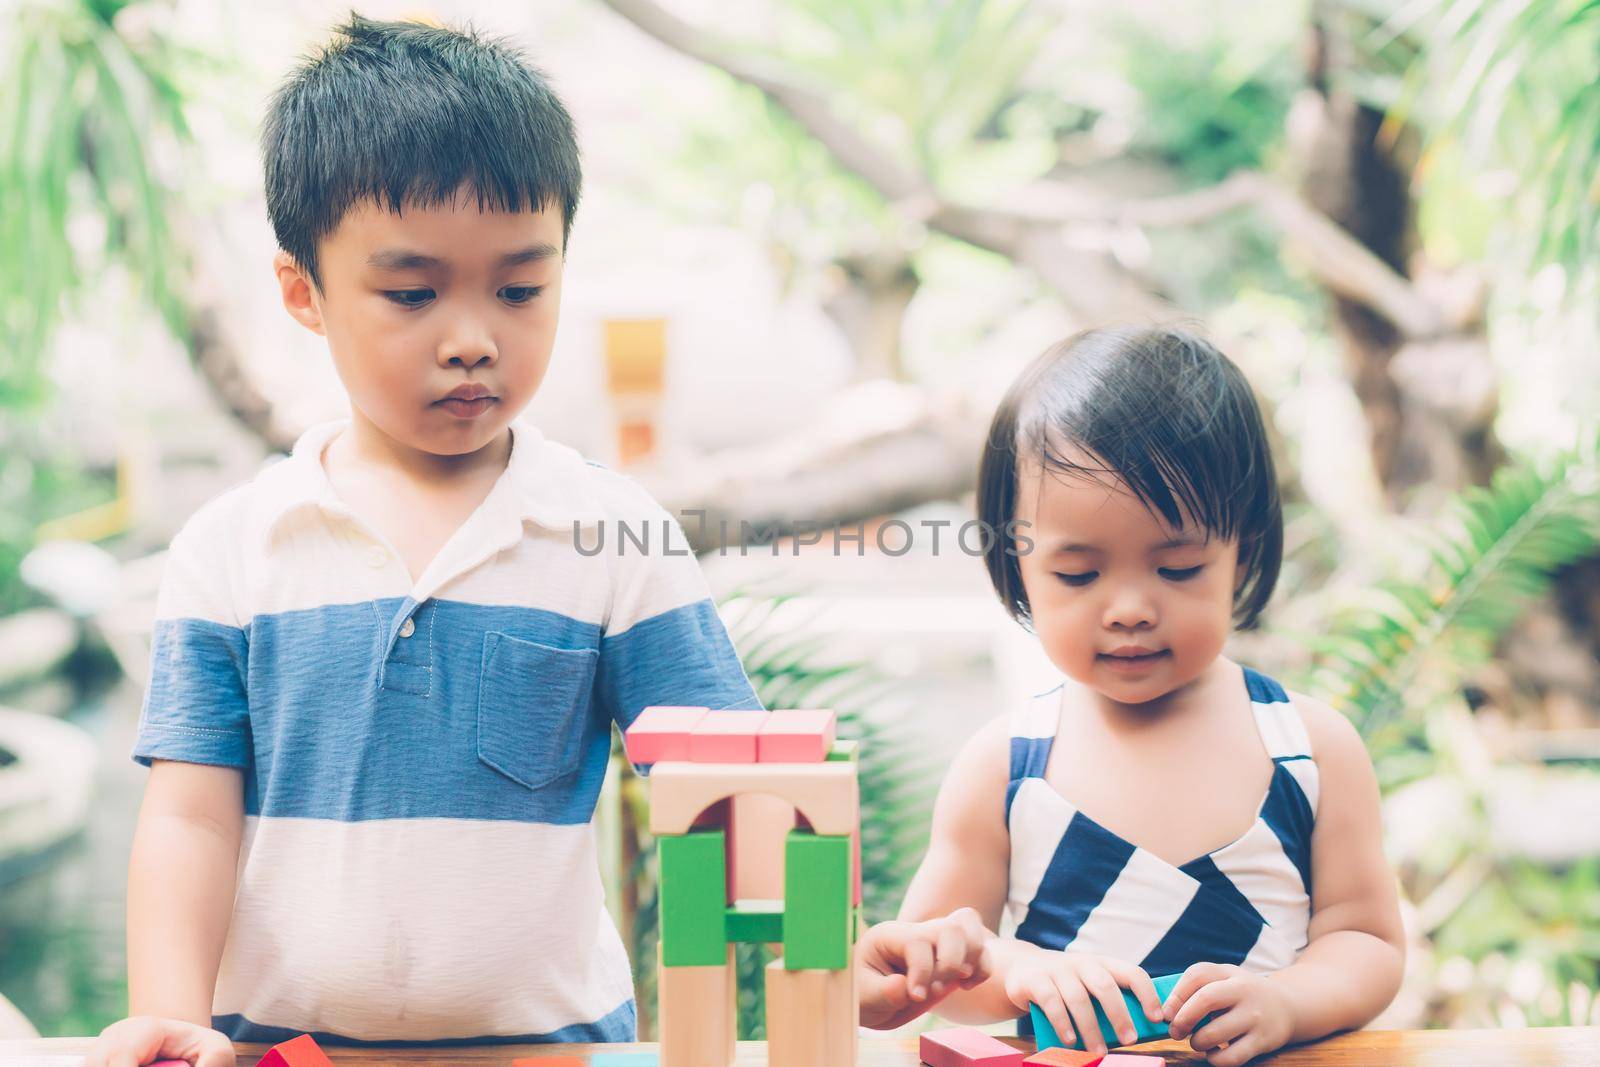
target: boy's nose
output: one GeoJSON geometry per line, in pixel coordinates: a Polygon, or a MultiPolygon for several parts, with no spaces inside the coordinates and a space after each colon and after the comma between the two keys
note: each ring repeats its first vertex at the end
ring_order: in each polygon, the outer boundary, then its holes
{"type": "Polygon", "coordinates": [[[470,327],[464,327],[458,329],[439,346],[438,361],[441,366],[470,368],[491,365],[497,360],[497,347],[488,332],[470,327]]]}

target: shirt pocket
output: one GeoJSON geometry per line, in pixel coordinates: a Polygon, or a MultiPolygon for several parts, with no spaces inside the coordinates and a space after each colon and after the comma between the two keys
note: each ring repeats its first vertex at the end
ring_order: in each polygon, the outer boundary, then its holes
{"type": "Polygon", "coordinates": [[[579,769],[579,758],[598,653],[595,649],[570,650],[554,648],[496,631],[484,636],[477,716],[478,756],[483,763],[531,790],[540,788],[579,769]]]}

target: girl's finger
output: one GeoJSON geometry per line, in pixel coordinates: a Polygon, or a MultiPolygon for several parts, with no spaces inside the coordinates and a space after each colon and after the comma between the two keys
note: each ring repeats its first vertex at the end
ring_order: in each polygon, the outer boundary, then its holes
{"type": "Polygon", "coordinates": [[[1084,1049],[1092,1054],[1101,1055],[1107,1051],[1088,991],[1083,984],[1075,975],[1057,978],[1057,986],[1082,1042],[1084,1049]]]}
{"type": "Polygon", "coordinates": [[[1264,1043],[1256,1034],[1252,1032],[1220,1049],[1207,1054],[1207,1061],[1214,1067],[1241,1067],[1256,1057],[1268,1051],[1264,1043]]]}
{"type": "Polygon", "coordinates": [[[1231,1007],[1235,1002],[1239,987],[1225,979],[1204,986],[1185,1002],[1169,1023],[1169,1036],[1176,1040],[1181,1040],[1193,1030],[1206,1015],[1231,1007]]]}
{"type": "Polygon", "coordinates": [[[1206,1052],[1220,1049],[1246,1034],[1251,1029],[1251,1022],[1241,1011],[1225,1011],[1197,1029],[1190,1038],[1190,1045],[1197,1051],[1206,1052]]]}
{"type": "Polygon", "coordinates": [[[1070,1047],[1076,1040],[1076,1031],[1070,1020],[1064,1000],[1057,985],[1049,978],[1045,976],[1031,993],[1032,1000],[1044,1013],[1062,1044],[1070,1047]]]}
{"type": "Polygon", "coordinates": [[[933,971],[934,959],[933,948],[923,936],[913,936],[906,943],[904,953],[906,965],[906,975],[910,994],[914,1000],[920,1001],[926,998],[933,971]]]}
{"type": "Polygon", "coordinates": [[[1116,961],[1111,966],[1112,973],[1120,985],[1134,993],[1146,1015],[1152,1021],[1159,1022],[1165,1019],[1164,1006],[1151,978],[1143,968],[1123,961],[1116,961]]]}
{"type": "Polygon", "coordinates": [[[1210,963],[1199,963],[1193,965],[1185,971],[1164,1004],[1164,1014],[1169,1021],[1175,1019],[1176,1015],[1188,998],[1201,988],[1224,977],[1226,973],[1222,965],[1210,963]]]}
{"type": "Polygon", "coordinates": [[[1121,1044],[1131,1044],[1137,1040],[1137,1031],[1119,985],[1108,969],[1103,966],[1088,968],[1082,975],[1086,986],[1099,1003],[1121,1044]]]}
{"type": "Polygon", "coordinates": [[[969,976],[971,972],[967,963],[967,942],[963,931],[955,923],[945,923],[938,935],[936,947],[935,979],[947,981],[960,981],[969,976]]]}

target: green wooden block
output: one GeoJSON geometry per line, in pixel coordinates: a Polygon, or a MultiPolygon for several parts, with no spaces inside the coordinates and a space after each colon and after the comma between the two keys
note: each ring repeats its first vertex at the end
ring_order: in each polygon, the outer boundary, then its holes
{"type": "Polygon", "coordinates": [[[840,740],[836,739],[826,758],[829,761],[842,761],[859,762],[859,751],[860,743],[856,740],[840,740]]]}
{"type": "Polygon", "coordinates": [[[659,867],[659,907],[662,960],[664,966],[714,966],[726,962],[726,858],[724,830],[714,830],[659,837],[657,844],[659,867]]]}
{"type": "Polygon", "coordinates": [[[822,835],[794,829],[787,836],[785,860],[785,908],[783,926],[784,964],[786,970],[818,969],[835,970],[849,966],[852,937],[851,837],[822,835]]]}
{"type": "Polygon", "coordinates": [[[780,943],[783,939],[783,925],[784,905],[783,901],[759,900],[740,900],[726,909],[726,941],[752,943],[780,943]]]}

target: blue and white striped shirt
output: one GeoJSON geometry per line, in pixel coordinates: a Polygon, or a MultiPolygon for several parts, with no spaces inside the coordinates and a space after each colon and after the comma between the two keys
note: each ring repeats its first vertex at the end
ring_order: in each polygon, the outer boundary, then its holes
{"type": "Polygon", "coordinates": [[[1254,825],[1235,841],[1177,867],[1115,834],[1073,806],[1044,777],[1060,714],[1061,688],[1034,697],[1013,715],[1007,815],[1011,846],[1008,907],[1018,938],[1042,946],[1110,956],[1138,964],[1153,976],[1179,973],[1198,961],[1234,964],[1262,974],[1288,966],[1306,946],[1310,915],[1311,841],[1318,795],[1318,776],[1305,727],[1296,708],[1277,682],[1246,667],[1244,675],[1256,725],[1275,768],[1254,825]]]}
{"type": "Polygon", "coordinates": [[[633,1040],[635,1016],[629,961],[604,907],[592,821],[616,724],[626,727],[647,704],[759,707],[680,530],[642,488],[517,422],[508,466],[485,500],[415,582],[391,546],[335,496],[319,457],[342,423],[308,430],[289,457],[203,507],[173,541],[159,598],[150,680],[134,754],[139,761],[172,760],[242,768],[246,819],[233,914],[215,993],[215,1025],[236,1040],[269,1040],[307,1031],[334,1042],[633,1040]],[[652,531],[649,554],[605,530],[605,552],[586,554],[575,547],[575,522],[592,553],[597,525],[622,521],[652,531]],[[669,528],[676,539],[666,555],[657,536],[669,528]]]}

